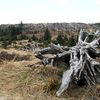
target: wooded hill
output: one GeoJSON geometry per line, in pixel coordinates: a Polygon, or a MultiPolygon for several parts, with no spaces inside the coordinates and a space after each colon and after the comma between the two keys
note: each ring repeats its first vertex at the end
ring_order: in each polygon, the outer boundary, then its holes
{"type": "Polygon", "coordinates": [[[30,41],[31,40],[39,42],[43,42],[46,46],[47,45],[51,42],[55,43],[56,44],[67,45],[71,46],[77,42],[77,37],[80,29],[83,29],[89,32],[94,32],[99,29],[100,29],[100,23],[91,24],[79,23],[47,23],[31,24],[26,24],[22,22],[18,23],[20,24],[12,24],[0,25],[0,41],[3,41],[3,45],[5,45],[5,46],[12,43],[12,41],[21,40],[26,39],[30,41]],[[67,40],[67,44],[66,42],[67,40]]]}
{"type": "Polygon", "coordinates": [[[85,29],[89,31],[94,31],[98,29],[100,29],[100,23],[91,24],[79,23],[47,23],[31,24],[25,24],[22,22],[18,24],[10,24],[0,25],[0,36],[4,35],[5,32],[8,33],[6,32],[10,33],[7,31],[6,31],[10,26],[10,30],[12,27],[15,28],[13,27],[17,28],[15,33],[17,33],[17,35],[22,34],[27,36],[30,37],[34,34],[35,35],[39,38],[40,38],[42,37],[44,33],[46,28],[47,28],[49,29],[52,36],[54,37],[58,35],[60,33],[58,32],[63,32],[65,34],[69,35],[73,34],[73,35],[78,33],[80,29],[85,29]]]}

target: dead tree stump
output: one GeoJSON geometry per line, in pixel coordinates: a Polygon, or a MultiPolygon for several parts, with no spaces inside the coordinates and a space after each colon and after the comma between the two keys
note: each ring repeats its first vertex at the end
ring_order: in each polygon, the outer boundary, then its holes
{"type": "Polygon", "coordinates": [[[62,82],[62,83],[59,89],[56,94],[58,96],[59,96],[68,88],[70,83],[74,80],[76,83],[84,77],[86,84],[91,85],[95,84],[100,82],[100,63],[95,60],[96,57],[100,57],[100,50],[98,48],[100,44],[100,32],[98,31],[93,34],[86,32],[82,30],[81,30],[79,34],[78,42],[75,46],[71,47],[56,45],[51,43],[48,48],[45,48],[40,51],[36,53],[36,57],[40,59],[43,63],[45,65],[50,63],[52,64],[58,59],[62,60],[65,59],[67,60],[64,61],[69,64],[70,68],[71,69],[69,69],[63,73],[62,82]],[[52,54],[52,56],[50,57],[45,57],[44,54],[52,54]],[[65,58],[69,58],[67,59],[65,58]]]}

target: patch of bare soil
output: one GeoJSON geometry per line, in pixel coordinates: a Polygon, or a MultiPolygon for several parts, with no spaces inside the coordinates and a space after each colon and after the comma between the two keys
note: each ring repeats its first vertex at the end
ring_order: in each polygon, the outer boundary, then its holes
{"type": "Polygon", "coordinates": [[[30,60],[30,55],[25,55],[21,56],[23,55],[20,56],[19,54],[12,53],[12,54],[5,51],[1,51],[3,52],[0,52],[0,58],[1,62],[3,60],[8,60],[8,61],[12,60],[19,61],[26,60],[30,60]]]}

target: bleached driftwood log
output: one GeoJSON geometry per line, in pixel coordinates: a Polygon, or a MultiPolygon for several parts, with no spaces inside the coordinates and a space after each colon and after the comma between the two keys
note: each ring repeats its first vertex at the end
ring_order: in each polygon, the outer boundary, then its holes
{"type": "Polygon", "coordinates": [[[100,33],[99,31],[95,32],[95,34],[88,33],[81,30],[79,34],[78,42],[75,46],[71,47],[64,47],[59,45],[51,44],[50,44],[48,48],[45,48],[40,51],[36,54],[36,58],[37,57],[42,60],[42,61],[44,65],[47,64],[51,63],[54,64],[54,63],[57,59],[61,59],[60,60],[67,58],[66,57],[70,58],[65,60],[66,63],[69,63],[70,69],[69,69],[63,73],[62,83],[59,89],[56,94],[58,96],[59,96],[67,89],[69,85],[73,80],[77,83],[83,78],[85,79],[86,84],[91,85],[100,82],[100,63],[96,61],[95,60],[96,57],[100,57],[100,50],[98,48],[100,44],[100,33]],[[53,55],[52,57],[45,57],[44,54],[49,54],[49,53],[53,55]]]}

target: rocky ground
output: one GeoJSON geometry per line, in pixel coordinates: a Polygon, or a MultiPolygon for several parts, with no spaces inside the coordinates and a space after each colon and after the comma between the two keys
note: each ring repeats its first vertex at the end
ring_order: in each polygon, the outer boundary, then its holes
{"type": "Polygon", "coordinates": [[[34,54],[31,52],[18,51],[13,49],[7,49],[9,50],[1,49],[0,50],[0,100],[67,100],[100,100],[100,85],[98,84],[94,86],[86,86],[80,87],[76,86],[72,87],[63,93],[63,94],[60,98],[56,97],[56,95],[55,94],[60,85],[61,81],[61,77],[64,70],[64,69],[59,67],[59,68],[51,66],[52,65],[43,66],[40,61],[39,59],[35,58],[34,54]]]}

